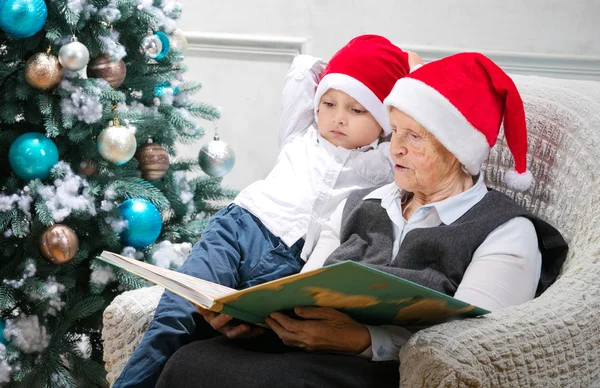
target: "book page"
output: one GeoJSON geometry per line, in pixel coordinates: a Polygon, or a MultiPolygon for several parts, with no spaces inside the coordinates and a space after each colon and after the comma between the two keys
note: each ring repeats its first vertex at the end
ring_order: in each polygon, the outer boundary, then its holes
{"type": "Polygon", "coordinates": [[[213,305],[213,301],[218,298],[237,292],[237,290],[177,272],[171,270],[158,267],[151,264],[125,257],[105,250],[100,256],[103,261],[116,266],[161,286],[193,302],[209,308],[213,305]]]}

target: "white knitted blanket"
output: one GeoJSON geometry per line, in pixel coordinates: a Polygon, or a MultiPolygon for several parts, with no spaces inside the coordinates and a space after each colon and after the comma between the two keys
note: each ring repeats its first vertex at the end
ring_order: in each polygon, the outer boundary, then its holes
{"type": "MultiPolygon", "coordinates": [[[[506,193],[528,209],[556,226],[570,242],[570,251],[559,280],[540,297],[523,305],[500,310],[480,318],[453,322],[433,327],[415,334],[401,350],[400,384],[404,387],[440,387],[553,386],[600,387],[600,183],[597,168],[600,164],[600,83],[589,81],[571,81],[529,76],[513,76],[525,103],[529,136],[529,166],[534,176],[534,185],[525,193],[515,193],[504,189],[502,178],[512,159],[502,135],[484,168],[488,185],[506,193]]],[[[156,286],[124,293],[116,298],[104,313],[104,356],[109,382],[113,383],[140,340],[152,317],[162,290],[156,286]]]]}

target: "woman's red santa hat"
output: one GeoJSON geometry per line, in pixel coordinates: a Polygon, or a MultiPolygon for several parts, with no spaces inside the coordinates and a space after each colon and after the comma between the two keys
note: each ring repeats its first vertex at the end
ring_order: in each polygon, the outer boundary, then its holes
{"type": "Polygon", "coordinates": [[[381,126],[387,136],[391,131],[388,112],[382,103],[394,86],[397,80],[409,74],[410,70],[408,54],[382,36],[374,35],[362,35],[353,39],[343,47],[331,58],[323,72],[315,94],[315,112],[320,104],[321,97],[330,89],[340,90],[353,98],[368,110],[381,126]]]}
{"type": "Polygon", "coordinates": [[[522,99],[512,79],[490,59],[479,53],[461,53],[425,65],[403,79],[398,80],[389,96],[383,101],[387,108],[394,107],[409,115],[435,136],[438,141],[459,160],[472,175],[479,174],[482,164],[488,157],[490,149],[495,145],[502,121],[506,140],[516,165],[505,174],[505,182],[510,189],[524,191],[531,185],[533,175],[526,169],[527,137],[525,114],[522,99]]]}

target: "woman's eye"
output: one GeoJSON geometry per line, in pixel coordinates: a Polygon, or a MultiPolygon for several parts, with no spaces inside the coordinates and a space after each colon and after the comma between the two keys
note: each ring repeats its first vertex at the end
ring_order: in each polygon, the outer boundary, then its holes
{"type": "Polygon", "coordinates": [[[411,133],[410,136],[412,139],[419,139],[420,137],[420,136],[413,133],[411,133]]]}

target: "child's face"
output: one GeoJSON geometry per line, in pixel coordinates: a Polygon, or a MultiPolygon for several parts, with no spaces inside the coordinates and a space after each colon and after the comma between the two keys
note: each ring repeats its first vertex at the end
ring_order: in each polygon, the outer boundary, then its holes
{"type": "Polygon", "coordinates": [[[382,128],[372,115],[360,104],[349,95],[341,91],[334,89],[329,89],[321,98],[317,113],[318,119],[318,126],[320,135],[334,145],[349,149],[354,149],[369,145],[379,137],[382,132],[382,128]]]}

